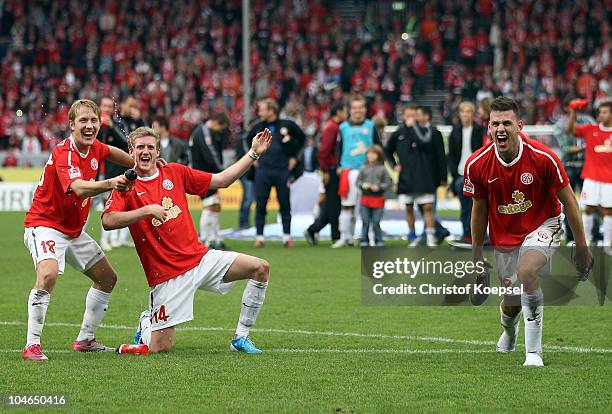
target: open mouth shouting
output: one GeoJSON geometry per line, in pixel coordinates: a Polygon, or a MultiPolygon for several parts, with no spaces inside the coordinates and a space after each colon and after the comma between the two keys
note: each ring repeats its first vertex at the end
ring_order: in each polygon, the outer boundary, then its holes
{"type": "Polygon", "coordinates": [[[147,169],[151,166],[151,162],[152,160],[151,155],[147,153],[144,153],[140,155],[138,159],[140,167],[143,169],[147,169]]]}
{"type": "Polygon", "coordinates": [[[505,148],[507,144],[509,138],[507,133],[497,133],[495,136],[496,143],[497,143],[500,148],[505,148]]]}
{"type": "Polygon", "coordinates": [[[85,139],[89,141],[94,139],[96,135],[96,130],[92,128],[86,128],[81,130],[81,136],[85,139]]]}

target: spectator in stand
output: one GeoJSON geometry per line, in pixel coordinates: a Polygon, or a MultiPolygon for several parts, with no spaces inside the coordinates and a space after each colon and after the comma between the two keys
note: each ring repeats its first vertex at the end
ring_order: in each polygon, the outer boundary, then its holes
{"type": "MultiPolygon", "coordinates": [[[[225,143],[229,126],[229,118],[223,113],[217,113],[198,126],[192,131],[189,142],[192,163],[192,167],[197,170],[209,172],[214,174],[219,173],[223,170],[223,158],[222,153],[225,143]]],[[[221,199],[218,189],[211,189],[202,198],[202,210],[199,227],[199,238],[208,248],[220,250],[227,248],[220,238],[220,230],[219,217],[221,209],[221,199]]]]}
{"type": "Polygon", "coordinates": [[[370,246],[369,234],[370,226],[371,225],[374,235],[375,246],[379,247],[384,245],[383,233],[381,229],[380,224],[384,211],[385,197],[383,193],[393,184],[385,166],[385,156],[383,148],[379,145],[375,144],[369,148],[366,154],[366,162],[360,171],[357,180],[357,185],[360,189],[362,193],[360,199],[360,213],[362,220],[362,232],[360,242],[360,247],[366,247],[370,246]]]}
{"type": "Polygon", "coordinates": [[[256,236],[255,247],[264,247],[264,229],[267,206],[271,189],[274,185],[278,199],[283,230],[283,246],[288,247],[294,247],[291,238],[291,225],[290,182],[296,179],[301,175],[302,171],[298,161],[298,157],[303,148],[306,137],[303,131],[295,122],[279,118],[279,110],[278,105],[273,99],[267,98],[258,102],[258,114],[261,121],[255,124],[247,135],[247,140],[251,141],[257,134],[267,128],[272,134],[273,138],[270,148],[256,163],[254,184],[256,200],[256,236]]]}
{"type": "Polygon", "coordinates": [[[152,123],[152,127],[160,136],[160,157],[169,163],[178,163],[184,165],[189,165],[189,158],[188,147],[184,141],[176,137],[170,136],[168,128],[169,127],[168,120],[165,116],[157,116],[152,123]]]}
{"type": "Polygon", "coordinates": [[[448,139],[448,154],[447,159],[449,172],[453,180],[451,186],[452,191],[459,199],[461,208],[460,217],[463,230],[461,241],[471,244],[471,226],[470,228],[472,201],[471,198],[463,195],[463,190],[464,180],[463,176],[465,164],[470,155],[482,146],[483,137],[486,132],[482,126],[478,125],[475,121],[475,105],[471,102],[462,102],[459,111],[460,123],[454,124],[448,139]]]}
{"type": "Polygon", "coordinates": [[[403,108],[403,124],[390,136],[386,149],[387,158],[390,164],[399,174],[397,190],[400,204],[406,205],[406,218],[409,229],[408,239],[410,246],[417,246],[420,242],[416,234],[414,208],[414,202],[422,206],[427,246],[436,246],[436,233],[434,212],[435,192],[440,183],[446,180],[446,168],[444,156],[444,144],[440,133],[434,134],[431,128],[418,125],[416,121],[416,106],[409,105],[403,108]]]}
{"type": "Polygon", "coordinates": [[[332,246],[332,248],[340,248],[347,245],[352,246],[355,228],[356,216],[356,209],[360,197],[360,193],[356,183],[359,171],[365,162],[367,149],[373,145],[381,142],[373,121],[366,118],[366,100],[362,95],[356,94],[349,99],[349,119],[341,123],[339,129],[339,138],[337,148],[337,152],[339,183],[339,192],[341,199],[341,210],[339,218],[339,228],[341,236],[332,246]]]}
{"type": "Polygon", "coordinates": [[[346,106],[342,103],[338,103],[333,105],[330,111],[330,118],[322,132],[320,148],[317,154],[322,174],[322,178],[325,190],[325,200],[315,221],[305,231],[304,236],[307,242],[311,245],[315,245],[315,234],[320,232],[328,223],[331,228],[331,234],[332,244],[340,239],[338,220],[341,208],[340,198],[338,194],[338,190],[339,178],[336,170],[338,166],[337,157],[337,145],[340,125],[346,120],[347,116],[346,106]]]}

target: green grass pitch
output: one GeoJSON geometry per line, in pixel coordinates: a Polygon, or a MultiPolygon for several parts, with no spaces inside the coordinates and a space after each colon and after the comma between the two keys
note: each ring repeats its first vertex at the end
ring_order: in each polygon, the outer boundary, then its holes
{"type": "MultiPolygon", "coordinates": [[[[327,241],[314,249],[299,241],[291,251],[272,241],[260,250],[252,249],[252,242],[227,241],[232,249],[266,258],[271,264],[271,280],[264,306],[251,336],[264,353],[254,356],[231,354],[227,348],[238,317],[243,281],[227,297],[198,291],[194,308],[196,319],[177,330],[173,354],[141,356],[106,354],[82,354],[69,351],[81,321],[89,280],[70,268],[60,278],[52,296],[43,335],[43,348],[51,360],[47,363],[22,362],[19,350],[24,346],[27,318],[26,299],[35,279],[31,259],[22,242],[24,213],[0,213],[0,266],[3,291],[0,312],[0,394],[67,394],[70,405],[55,412],[143,413],[148,412],[203,412],[322,413],[345,412],[365,413],[450,412],[610,412],[612,405],[612,314],[609,307],[548,307],[545,313],[544,336],[545,368],[523,368],[523,345],[512,355],[497,355],[493,348],[500,332],[496,307],[369,307],[361,305],[359,249],[331,250],[327,241]]],[[[134,249],[120,247],[107,255],[120,276],[103,325],[96,333],[100,341],[111,346],[130,341],[141,310],[147,306],[147,285],[134,249]]],[[[236,224],[236,213],[229,212],[223,214],[223,226],[236,224]]],[[[97,214],[87,231],[96,238],[99,234],[97,214]]]]}

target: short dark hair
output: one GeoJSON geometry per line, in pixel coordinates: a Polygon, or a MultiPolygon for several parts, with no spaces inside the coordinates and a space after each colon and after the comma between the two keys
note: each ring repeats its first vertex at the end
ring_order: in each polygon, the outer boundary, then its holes
{"type": "Polygon", "coordinates": [[[168,119],[164,116],[156,116],[153,120],[153,122],[157,122],[158,124],[166,129],[170,128],[169,127],[169,124],[168,119]]]}
{"type": "Polygon", "coordinates": [[[330,108],[330,116],[332,117],[336,115],[341,111],[346,109],[346,107],[344,103],[338,102],[339,103],[334,103],[330,108]]]}
{"type": "Polygon", "coordinates": [[[431,108],[427,106],[418,106],[418,110],[419,108],[424,114],[428,115],[430,121],[432,118],[433,117],[431,108]]]}
{"type": "Polygon", "coordinates": [[[217,113],[213,115],[208,119],[217,122],[221,127],[225,129],[229,126],[229,119],[225,113],[217,113]]]}
{"type": "Polygon", "coordinates": [[[609,111],[611,111],[612,113],[612,101],[604,101],[603,103],[602,101],[598,107],[598,110],[601,110],[602,107],[608,107],[609,111]]]}
{"type": "Polygon", "coordinates": [[[510,110],[514,112],[517,118],[521,117],[520,116],[520,110],[518,105],[516,101],[512,99],[501,96],[499,96],[492,101],[490,105],[490,112],[496,111],[497,112],[509,111],[510,110]]]}

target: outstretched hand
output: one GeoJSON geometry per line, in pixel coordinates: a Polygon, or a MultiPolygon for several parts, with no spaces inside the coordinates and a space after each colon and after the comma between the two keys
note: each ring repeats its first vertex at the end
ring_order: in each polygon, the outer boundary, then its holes
{"type": "Polygon", "coordinates": [[[262,132],[260,132],[253,138],[252,143],[252,150],[256,152],[256,154],[260,156],[268,150],[271,144],[272,140],[272,134],[269,129],[265,128],[262,132]]]}

